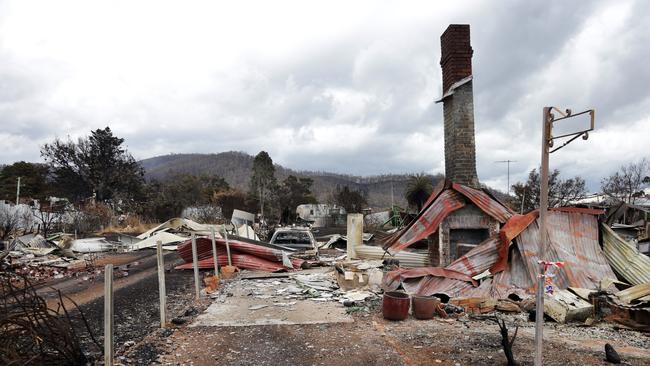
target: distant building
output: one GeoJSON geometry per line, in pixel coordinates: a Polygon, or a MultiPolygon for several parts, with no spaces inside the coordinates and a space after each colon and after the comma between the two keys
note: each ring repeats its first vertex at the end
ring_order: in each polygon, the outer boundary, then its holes
{"type": "Polygon", "coordinates": [[[296,213],[301,220],[311,223],[313,227],[326,227],[344,225],[346,212],[344,208],[338,205],[324,204],[301,204],[296,209],[296,213]]]}

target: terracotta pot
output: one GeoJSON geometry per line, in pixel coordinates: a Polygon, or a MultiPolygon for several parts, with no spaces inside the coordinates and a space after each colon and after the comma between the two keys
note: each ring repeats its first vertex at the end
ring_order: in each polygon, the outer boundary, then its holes
{"type": "Polygon", "coordinates": [[[431,319],[436,311],[436,308],[440,301],[439,299],[433,296],[424,296],[414,295],[412,299],[413,314],[415,318],[420,319],[431,319]]]}
{"type": "Polygon", "coordinates": [[[400,292],[388,292],[384,293],[382,305],[382,309],[383,315],[385,319],[394,320],[405,320],[408,316],[410,305],[410,299],[408,294],[400,292]]]}

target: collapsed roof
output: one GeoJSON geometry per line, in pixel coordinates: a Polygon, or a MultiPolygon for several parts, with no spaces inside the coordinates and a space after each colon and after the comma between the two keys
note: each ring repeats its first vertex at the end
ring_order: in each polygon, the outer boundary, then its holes
{"type": "MultiPolygon", "coordinates": [[[[539,269],[539,220],[537,210],[521,216],[516,214],[484,191],[446,182],[435,189],[419,214],[409,225],[384,241],[384,248],[390,252],[395,253],[436,232],[441,222],[450,214],[470,202],[474,204],[486,214],[503,224],[498,234],[490,237],[444,268],[401,269],[388,273],[384,280],[385,288],[393,290],[402,285],[407,292],[422,295],[444,294],[450,297],[483,297],[506,298],[512,293],[524,298],[534,293],[539,269]],[[477,279],[484,279],[479,285],[477,279]]],[[[604,211],[591,209],[573,208],[560,208],[549,211],[547,222],[548,247],[544,260],[564,263],[564,267],[558,271],[552,282],[558,288],[576,287],[596,290],[604,279],[616,279],[616,272],[633,285],[650,281],[650,259],[637,251],[609,230],[604,229],[605,252],[599,244],[599,224],[596,216],[604,211]]]]}

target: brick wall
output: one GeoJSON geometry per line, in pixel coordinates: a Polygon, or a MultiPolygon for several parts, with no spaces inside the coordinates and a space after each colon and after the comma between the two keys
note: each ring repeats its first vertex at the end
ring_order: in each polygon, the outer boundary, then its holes
{"type": "Polygon", "coordinates": [[[441,36],[441,57],[440,64],[442,68],[443,76],[443,95],[452,84],[472,74],[472,65],[471,60],[473,52],[470,42],[470,25],[451,24],[441,36]]]}
{"type": "MultiPolygon", "coordinates": [[[[445,177],[456,183],[476,188],[480,188],[476,170],[474,118],[473,107],[473,93],[472,80],[455,89],[452,95],[443,100],[444,120],[445,160],[445,177]]],[[[441,37],[441,63],[443,75],[443,94],[454,83],[470,75],[472,71],[471,66],[472,51],[470,43],[469,25],[450,25],[441,37]]]]}

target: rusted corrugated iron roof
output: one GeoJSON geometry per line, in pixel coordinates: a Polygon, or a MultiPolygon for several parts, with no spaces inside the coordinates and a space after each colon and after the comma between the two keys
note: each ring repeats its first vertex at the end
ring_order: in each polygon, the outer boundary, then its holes
{"type": "MultiPolygon", "coordinates": [[[[476,287],[456,276],[452,278],[443,276],[446,272],[437,272],[438,276],[406,271],[400,272],[404,288],[410,292],[426,295],[437,293],[444,293],[450,296],[489,296],[501,298],[513,293],[523,296],[534,292],[538,272],[539,228],[537,214],[533,212],[526,215],[515,215],[504,227],[498,237],[493,236],[444,269],[473,276],[489,268],[495,269],[493,278],[485,280],[480,286],[476,287]],[[515,244],[510,252],[506,249],[505,265],[496,266],[504,260],[499,255],[499,251],[503,249],[503,244],[514,240],[515,244]],[[423,276],[419,279],[415,277],[416,273],[423,276]]],[[[595,289],[603,278],[616,278],[598,243],[598,223],[593,215],[574,212],[550,211],[547,220],[548,246],[544,260],[565,262],[565,266],[558,272],[553,281],[558,288],[577,287],[595,289]]]]}
{"type": "Polygon", "coordinates": [[[435,186],[432,192],[427,200],[423,206],[423,210],[429,207],[430,204],[439,196],[441,192],[451,184],[445,179],[443,179],[435,186]]]}
{"type": "Polygon", "coordinates": [[[456,192],[452,190],[444,190],[429,207],[418,215],[418,216],[406,230],[402,232],[398,238],[392,242],[388,250],[392,253],[397,252],[420,240],[425,238],[435,232],[444,218],[452,212],[464,206],[465,204],[461,196],[456,192]]]}
{"type": "Polygon", "coordinates": [[[615,294],[620,300],[626,304],[628,304],[634,300],[640,299],[650,295],[650,282],[644,284],[636,285],[625,290],[620,291],[615,294]]]}
{"type": "Polygon", "coordinates": [[[455,183],[452,186],[453,189],[459,192],[469,199],[484,212],[494,218],[501,223],[505,223],[514,214],[510,209],[494,200],[485,193],[479,190],[468,187],[455,183]]]}
{"type": "Polygon", "coordinates": [[[500,243],[498,251],[498,260],[491,269],[491,273],[497,273],[506,269],[508,256],[508,252],[511,242],[515,238],[533,222],[538,216],[538,211],[534,211],[524,215],[518,215],[516,214],[509,219],[507,223],[503,226],[499,233],[500,243]]]}
{"type": "MultiPolygon", "coordinates": [[[[597,288],[601,279],[606,278],[616,278],[598,243],[598,224],[595,216],[587,214],[549,211],[547,221],[548,245],[544,260],[565,262],[565,265],[554,278],[554,284],[560,288],[577,287],[591,289],[597,288]]],[[[525,229],[516,239],[517,246],[524,259],[524,263],[531,278],[536,278],[539,268],[538,262],[539,238],[539,218],[525,229]]]]}
{"type": "Polygon", "coordinates": [[[621,275],[628,282],[633,285],[637,285],[646,283],[650,283],[650,257],[641,253],[631,244],[625,241],[619,236],[607,225],[601,224],[603,235],[603,246],[604,254],[611,264],[615,271],[621,275]]]}
{"type": "MultiPolygon", "coordinates": [[[[291,269],[283,266],[283,253],[279,250],[231,239],[228,243],[230,247],[233,265],[243,268],[266,271],[276,271],[284,269],[291,269]]],[[[213,264],[212,247],[211,239],[202,237],[196,238],[197,254],[198,263],[200,268],[212,268],[213,264]]],[[[192,268],[192,256],[191,239],[187,241],[179,245],[178,249],[179,255],[187,263],[176,268],[192,268]]],[[[226,252],[226,241],[220,238],[215,240],[217,248],[218,260],[220,265],[228,264],[226,252]]],[[[300,268],[305,261],[295,258],[289,258],[294,268],[300,268]]]]}
{"type": "Polygon", "coordinates": [[[445,268],[454,270],[459,272],[468,274],[472,277],[477,275],[491,268],[498,258],[499,253],[498,248],[500,247],[501,243],[497,236],[492,236],[481,243],[464,255],[456,260],[445,268]]]}
{"type": "Polygon", "coordinates": [[[394,253],[403,249],[418,241],[423,239],[437,231],[438,227],[444,218],[454,211],[464,206],[465,202],[464,197],[474,204],[485,213],[501,223],[505,223],[514,214],[509,209],[493,199],[485,192],[446,181],[442,181],[434,190],[418,215],[406,228],[388,237],[383,240],[384,248],[394,253]]]}
{"type": "Polygon", "coordinates": [[[585,214],[598,215],[605,214],[605,210],[601,209],[592,208],[580,207],[557,207],[555,208],[550,208],[551,211],[567,212],[576,213],[581,213],[585,214]]]}

